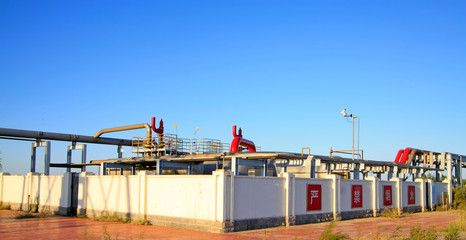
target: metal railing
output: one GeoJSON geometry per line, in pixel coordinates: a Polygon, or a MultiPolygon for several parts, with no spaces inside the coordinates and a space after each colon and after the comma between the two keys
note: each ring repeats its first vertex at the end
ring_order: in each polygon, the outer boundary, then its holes
{"type": "Polygon", "coordinates": [[[132,156],[141,157],[141,156],[148,157],[155,156],[174,155],[197,154],[216,153],[229,152],[229,144],[223,143],[219,140],[202,138],[203,139],[188,139],[180,138],[175,134],[163,134],[149,139],[145,136],[132,137],[132,156]]]}
{"type": "MultiPolygon", "coordinates": [[[[353,153],[353,150],[335,150],[331,149],[329,155],[329,157],[333,158],[333,153],[345,154],[349,154],[352,155],[353,153]]],[[[364,160],[363,155],[363,150],[359,149],[355,149],[354,152],[355,152],[354,155],[358,157],[360,161],[361,160],[364,160]]]]}

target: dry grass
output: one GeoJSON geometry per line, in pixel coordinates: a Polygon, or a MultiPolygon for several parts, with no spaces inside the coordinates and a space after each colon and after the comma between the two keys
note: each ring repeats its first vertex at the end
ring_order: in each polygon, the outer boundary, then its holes
{"type": "Polygon", "coordinates": [[[406,237],[405,239],[414,240],[436,240],[439,238],[439,234],[436,230],[430,229],[424,229],[419,226],[415,226],[417,227],[413,227],[410,229],[410,233],[407,239],[406,237]]]}
{"type": "Polygon", "coordinates": [[[106,214],[93,218],[91,219],[93,220],[100,221],[111,222],[115,222],[126,223],[130,222],[128,220],[121,217],[117,215],[111,214],[106,214]]]}
{"type": "Polygon", "coordinates": [[[135,219],[137,220],[133,220],[132,219],[131,224],[140,225],[152,225],[150,221],[146,219],[135,219]]]}
{"type": "Polygon", "coordinates": [[[346,239],[350,239],[350,238],[347,234],[343,234],[339,232],[337,233],[332,233],[332,232],[335,227],[337,221],[332,221],[327,227],[321,234],[319,238],[319,240],[337,240],[346,239]]]}
{"type": "Polygon", "coordinates": [[[126,219],[114,214],[106,214],[96,217],[92,218],[92,220],[101,221],[112,222],[129,223],[137,225],[151,225],[151,223],[149,220],[145,219],[138,219],[132,220],[126,219]]]}
{"type": "Polygon", "coordinates": [[[388,209],[390,208],[385,208],[381,213],[381,217],[393,218],[397,218],[400,217],[398,208],[394,208],[388,209]]]}
{"type": "Polygon", "coordinates": [[[436,205],[435,211],[445,211],[446,207],[447,206],[442,205],[438,205],[437,207],[436,205]]]}
{"type": "Polygon", "coordinates": [[[46,212],[37,213],[29,211],[16,211],[15,214],[15,219],[35,218],[46,218],[51,216],[52,215],[46,212]]]}
{"type": "Polygon", "coordinates": [[[0,204],[0,210],[11,210],[11,205],[9,204],[0,204]]]}

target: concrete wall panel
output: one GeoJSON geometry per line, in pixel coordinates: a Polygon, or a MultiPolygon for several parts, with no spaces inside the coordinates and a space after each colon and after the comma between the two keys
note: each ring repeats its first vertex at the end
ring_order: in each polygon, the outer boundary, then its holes
{"type": "Polygon", "coordinates": [[[387,181],[379,181],[378,188],[378,196],[377,196],[379,207],[380,209],[389,208],[396,208],[397,206],[398,191],[397,191],[395,182],[387,181]],[[392,188],[392,196],[391,194],[392,200],[392,205],[390,206],[384,206],[384,194],[383,192],[384,186],[391,186],[392,188]]]}
{"type": "Polygon", "coordinates": [[[87,206],[88,214],[93,215],[93,211],[104,211],[110,214],[115,212],[122,213],[129,213],[137,211],[139,202],[138,189],[138,176],[110,176],[87,176],[87,206]]]}
{"type": "Polygon", "coordinates": [[[439,204],[443,204],[443,193],[448,193],[448,183],[433,182],[432,194],[433,196],[433,203],[437,205],[439,204]]]}
{"type": "Polygon", "coordinates": [[[234,178],[234,220],[277,217],[281,217],[285,216],[285,178],[269,177],[248,177],[238,176],[234,178]]]}
{"type": "Polygon", "coordinates": [[[372,190],[371,181],[357,180],[352,180],[342,179],[340,183],[340,194],[341,212],[352,211],[371,210],[373,206],[372,205],[372,190]],[[352,185],[362,185],[363,193],[363,202],[362,208],[352,208],[352,194],[351,189],[352,191],[352,185]]]}
{"type": "Polygon", "coordinates": [[[320,179],[300,178],[296,178],[295,187],[295,214],[298,215],[312,214],[323,213],[328,213],[333,211],[332,183],[332,179],[320,179]],[[307,211],[307,184],[320,184],[322,187],[322,211],[307,211]]]}
{"type": "Polygon", "coordinates": [[[147,215],[160,215],[173,217],[212,220],[215,216],[215,208],[216,190],[215,181],[212,176],[199,176],[194,175],[188,176],[181,176],[148,176],[147,203],[147,215]]]}

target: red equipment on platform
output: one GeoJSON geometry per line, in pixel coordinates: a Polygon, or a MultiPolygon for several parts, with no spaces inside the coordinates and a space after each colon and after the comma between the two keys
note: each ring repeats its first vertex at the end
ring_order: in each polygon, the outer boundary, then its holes
{"type": "Polygon", "coordinates": [[[244,146],[248,148],[249,152],[256,152],[256,148],[254,142],[251,141],[243,138],[242,135],[242,131],[240,127],[239,132],[239,134],[236,134],[236,125],[233,125],[233,134],[234,138],[230,146],[230,153],[235,153],[240,151],[240,146],[244,146]]]}
{"type": "Polygon", "coordinates": [[[155,117],[152,117],[152,122],[151,127],[154,132],[160,135],[162,135],[164,133],[163,120],[161,119],[159,123],[159,128],[156,128],[155,121],[155,117]]]}

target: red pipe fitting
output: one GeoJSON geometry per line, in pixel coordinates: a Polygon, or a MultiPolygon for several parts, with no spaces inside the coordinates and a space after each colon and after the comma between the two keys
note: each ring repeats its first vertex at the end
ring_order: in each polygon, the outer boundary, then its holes
{"type": "Polygon", "coordinates": [[[256,148],[254,142],[251,141],[246,139],[242,138],[242,131],[240,127],[238,134],[236,132],[236,125],[233,125],[233,129],[232,127],[233,133],[234,139],[233,139],[231,144],[230,147],[230,153],[235,153],[240,151],[240,146],[244,146],[248,148],[249,152],[256,152],[256,148]]]}
{"type": "Polygon", "coordinates": [[[152,122],[151,127],[154,132],[160,135],[162,135],[164,132],[163,122],[162,117],[159,123],[159,128],[156,128],[155,121],[156,120],[155,117],[152,117],[152,122]]]}

